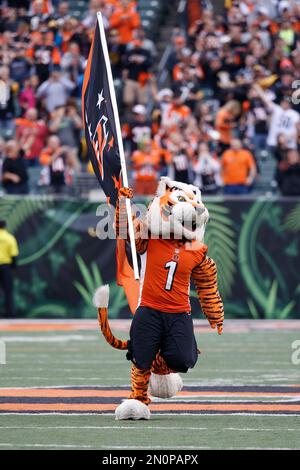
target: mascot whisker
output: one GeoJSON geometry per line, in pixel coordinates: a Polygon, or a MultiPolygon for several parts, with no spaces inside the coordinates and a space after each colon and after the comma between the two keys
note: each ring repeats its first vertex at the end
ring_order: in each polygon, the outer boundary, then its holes
{"type": "MultiPolygon", "coordinates": [[[[209,217],[208,211],[202,201],[200,190],[195,186],[173,181],[166,177],[162,177],[159,182],[156,195],[148,208],[145,220],[133,219],[136,233],[136,248],[141,258],[140,294],[137,308],[130,327],[130,337],[128,341],[123,341],[116,338],[111,331],[108,320],[109,286],[102,286],[94,293],[94,303],[97,308],[100,327],[105,338],[112,347],[122,350],[127,350],[127,359],[132,362],[131,377],[131,393],[128,399],[123,401],[116,409],[115,416],[117,420],[128,419],[150,419],[149,406],[150,402],[149,393],[154,397],[167,398],[174,396],[181,390],[183,384],[179,373],[185,373],[196,364],[198,357],[198,350],[194,333],[189,296],[190,283],[193,279],[202,310],[212,328],[217,328],[218,333],[222,334],[224,315],[224,310],[217,284],[217,271],[215,263],[207,254],[208,249],[204,242],[205,227],[209,217]]],[[[121,208],[126,198],[132,198],[133,194],[131,188],[120,188],[119,199],[116,210],[116,233],[120,234],[120,226],[126,222],[126,213],[122,214],[121,208]]]]}

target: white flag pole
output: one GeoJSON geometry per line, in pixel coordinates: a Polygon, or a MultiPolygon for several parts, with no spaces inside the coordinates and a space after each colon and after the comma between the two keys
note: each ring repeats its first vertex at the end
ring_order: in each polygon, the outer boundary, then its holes
{"type": "MultiPolygon", "coordinates": [[[[103,49],[103,53],[106,66],[109,87],[112,105],[116,126],[117,139],[119,151],[123,182],[124,187],[128,187],[128,181],[125,156],[122,137],[118,110],[114,86],[106,39],[102,16],[101,12],[97,12],[97,17],[99,28],[101,41],[103,49]]],[[[126,197],[126,208],[127,214],[131,249],[134,272],[135,279],[139,279],[139,274],[134,232],[132,217],[132,214],[130,200],[126,197]]]]}

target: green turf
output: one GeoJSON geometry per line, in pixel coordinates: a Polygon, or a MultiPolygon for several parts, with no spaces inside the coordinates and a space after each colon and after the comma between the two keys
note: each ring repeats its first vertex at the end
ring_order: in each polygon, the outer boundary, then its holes
{"type": "MultiPolygon", "coordinates": [[[[75,331],[77,332],[25,333],[6,333],[0,337],[14,339],[27,338],[33,341],[23,342],[7,342],[7,366],[0,366],[0,387],[8,387],[66,385],[100,385],[115,386],[129,384],[129,371],[130,363],[126,361],[124,352],[113,350],[97,332],[87,331],[75,331]],[[53,339],[53,342],[34,342],[35,338],[53,339]],[[74,339],[69,341],[55,341],[59,339],[74,339]]],[[[280,385],[292,383],[300,383],[300,366],[293,365],[291,360],[292,350],[291,345],[293,341],[300,338],[300,331],[253,331],[249,333],[226,333],[219,337],[214,331],[197,335],[198,345],[203,352],[195,368],[183,377],[186,384],[197,383],[203,385],[213,384],[240,385],[280,385]]]]}
{"type": "MultiPolygon", "coordinates": [[[[300,448],[300,416],[230,416],[226,415],[210,416],[153,416],[149,422],[115,422],[113,416],[25,415],[0,415],[0,449],[13,448],[57,448],[103,448],[107,449],[120,448],[203,448],[300,448]]],[[[0,387],[48,386],[55,385],[96,385],[115,386],[129,384],[129,364],[126,360],[124,352],[116,351],[107,345],[97,331],[19,333],[13,332],[2,334],[0,338],[6,340],[7,352],[7,365],[0,367],[0,387]]],[[[291,364],[292,341],[300,338],[299,331],[253,331],[249,333],[226,333],[220,337],[213,331],[198,335],[198,345],[203,352],[195,369],[183,377],[185,384],[212,385],[283,385],[300,383],[300,366],[291,364]]]]}
{"type": "Polygon", "coordinates": [[[110,416],[14,416],[1,417],[0,432],[0,449],[9,447],[2,444],[9,443],[18,448],[67,448],[122,449],[129,448],[168,449],[211,448],[215,449],[275,448],[299,448],[299,442],[300,422],[299,417],[261,416],[172,416],[153,416],[149,422],[117,422],[110,416]]]}

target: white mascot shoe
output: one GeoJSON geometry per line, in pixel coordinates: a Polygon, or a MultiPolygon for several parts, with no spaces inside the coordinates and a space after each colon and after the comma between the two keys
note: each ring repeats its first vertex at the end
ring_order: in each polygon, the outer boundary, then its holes
{"type": "Polygon", "coordinates": [[[152,373],[150,378],[149,387],[149,391],[152,396],[160,398],[170,398],[174,396],[182,389],[183,385],[182,379],[178,373],[172,373],[165,375],[161,375],[152,373]]]}
{"type": "Polygon", "coordinates": [[[127,399],[122,402],[115,410],[115,420],[131,420],[150,419],[150,411],[147,405],[138,400],[132,399],[127,399]]]}

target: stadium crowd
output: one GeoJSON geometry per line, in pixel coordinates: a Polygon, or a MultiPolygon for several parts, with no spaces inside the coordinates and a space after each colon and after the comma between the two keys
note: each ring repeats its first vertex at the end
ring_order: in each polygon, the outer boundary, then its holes
{"type": "Polygon", "coordinates": [[[9,194],[23,194],[44,190],[55,193],[63,193],[71,187],[77,174],[92,171],[87,159],[80,112],[83,77],[98,10],[103,12],[116,91],[123,124],[122,130],[132,183],[137,194],[153,194],[160,175],[168,175],[177,180],[197,184],[205,194],[249,194],[260,180],[260,162],[269,159],[276,163],[272,187],[280,190],[283,195],[300,195],[300,1],[225,1],[223,16],[218,16],[200,0],[197,14],[176,26],[170,39],[169,52],[165,66],[168,73],[167,83],[159,90],[157,76],[157,45],[144,33],[136,2],[129,0],[90,0],[86,12],[80,20],[74,17],[67,1],[34,0],[2,2],[0,24],[0,169],[2,189],[9,194]]]}

